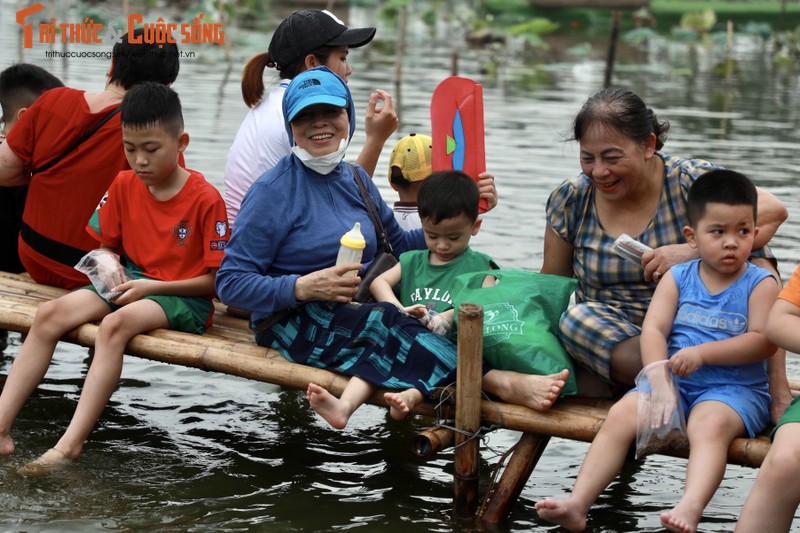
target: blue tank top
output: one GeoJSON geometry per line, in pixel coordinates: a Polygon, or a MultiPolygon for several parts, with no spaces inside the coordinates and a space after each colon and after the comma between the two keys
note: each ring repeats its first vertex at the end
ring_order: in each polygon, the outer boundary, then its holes
{"type": "MultiPolygon", "coordinates": [[[[699,259],[673,266],[671,270],[679,291],[678,308],[668,343],[668,352],[670,357],[681,348],[729,338],[748,331],[748,306],[749,296],[756,285],[771,274],[766,270],[748,263],[746,271],[732,284],[717,294],[710,294],[699,276],[699,259]]],[[[681,379],[681,386],[706,387],[731,384],[767,387],[766,360],[744,365],[705,365],[689,376],[681,379]]]]}

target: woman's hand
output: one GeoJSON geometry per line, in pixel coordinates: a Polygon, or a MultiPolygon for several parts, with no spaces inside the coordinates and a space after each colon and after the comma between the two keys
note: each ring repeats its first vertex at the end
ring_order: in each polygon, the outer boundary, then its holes
{"type": "Polygon", "coordinates": [[[386,141],[397,128],[400,123],[390,94],[382,90],[378,89],[370,95],[365,115],[365,125],[366,141],[356,161],[370,176],[374,176],[378,161],[386,141]],[[383,102],[382,106],[378,106],[379,101],[383,102]]]}
{"type": "Polygon", "coordinates": [[[348,272],[362,269],[362,264],[352,263],[331,267],[310,273],[297,279],[295,285],[295,298],[299,301],[329,301],[345,303],[351,302],[357,291],[357,287],[361,280],[360,276],[344,276],[348,272]]]}
{"type": "Polygon", "coordinates": [[[494,175],[488,172],[479,173],[479,180],[478,185],[480,194],[480,198],[487,200],[488,206],[487,212],[497,206],[498,202],[497,188],[496,190],[494,175]]]}
{"type": "Polygon", "coordinates": [[[395,132],[399,124],[399,121],[391,95],[383,90],[378,89],[370,95],[365,116],[365,132],[368,139],[373,138],[380,142],[381,146],[395,132]],[[383,105],[379,107],[377,103],[382,100],[383,105]]]}
{"type": "Polygon", "coordinates": [[[687,244],[678,244],[674,245],[666,245],[644,253],[642,257],[642,263],[644,270],[644,277],[646,281],[654,281],[657,283],[670,268],[674,265],[689,261],[698,257],[697,252],[687,244]]]}
{"type": "Polygon", "coordinates": [[[163,282],[157,280],[145,279],[133,279],[114,287],[112,292],[121,292],[120,296],[114,299],[113,303],[121,306],[129,304],[141,299],[146,296],[159,293],[158,288],[163,282]]]}

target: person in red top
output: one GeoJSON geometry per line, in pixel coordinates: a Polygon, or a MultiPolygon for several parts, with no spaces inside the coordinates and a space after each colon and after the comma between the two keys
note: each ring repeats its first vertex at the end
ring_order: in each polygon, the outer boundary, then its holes
{"type": "MultiPolygon", "coordinates": [[[[0,107],[2,111],[2,129],[0,129],[0,143],[4,142],[6,137],[18,120],[43,93],[50,89],[63,86],[62,82],[48,71],[36,65],[25,63],[17,63],[0,72],[0,107]]],[[[0,256],[0,270],[15,273],[25,272],[17,253],[18,239],[28,186],[23,185],[14,187],[0,187],[0,249],[4,251],[0,256]]]]}
{"type": "Polygon", "coordinates": [[[92,276],[94,284],[42,304],[38,310],[28,335],[10,371],[0,398],[0,455],[12,455],[15,447],[10,435],[11,425],[27,399],[46,373],[59,339],[67,332],[85,323],[101,321],[96,337],[95,352],[76,411],[68,428],[56,445],[36,460],[23,467],[22,474],[38,473],[55,464],[76,460],[120,379],[125,345],[137,334],[159,328],[169,328],[185,332],[203,333],[213,314],[214,281],[228,238],[227,217],[222,196],[199,172],[183,169],[178,159],[190,140],[184,131],[180,102],[176,93],[161,83],[147,83],[134,86],[123,99],[121,114],[124,151],[132,170],[120,172],[97,208],[87,228],[88,233],[100,241],[100,248],[90,254],[96,270],[92,276]],[[125,279],[121,266],[114,260],[116,251],[122,253],[129,268],[125,279]]]}
{"type": "Polygon", "coordinates": [[[118,172],[128,167],[121,145],[120,121],[117,112],[125,92],[136,84],[152,81],[168,85],[176,80],[179,68],[178,49],[174,43],[146,44],[141,37],[144,29],[140,28],[133,32],[142,42],[138,44],[128,42],[128,33],[114,45],[111,66],[105,89],[101,92],[88,92],[66,87],[50,90],[39,98],[21,117],[0,148],[0,186],[29,185],[19,240],[19,254],[22,265],[37,283],[72,289],[88,284],[87,277],[73,268],[83,255],[95,247],[95,242],[84,228],[96,205],[118,172]],[[95,132],[91,130],[107,118],[95,132]],[[89,132],[89,137],[76,145],[89,132]]]}

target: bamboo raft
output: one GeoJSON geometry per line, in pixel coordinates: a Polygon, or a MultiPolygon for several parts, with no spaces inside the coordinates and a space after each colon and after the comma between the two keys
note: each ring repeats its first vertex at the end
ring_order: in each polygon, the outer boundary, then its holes
{"type": "MultiPolygon", "coordinates": [[[[291,363],[276,351],[256,345],[246,320],[229,315],[224,306],[217,304],[214,325],[202,336],[162,329],[138,335],[130,341],[126,349],[127,354],[151,360],[228,374],[294,389],[305,390],[310,382],[318,383],[339,397],[349,378],[328,371],[291,363]]],[[[513,451],[500,479],[484,498],[481,518],[484,523],[497,523],[505,517],[527,481],[551,437],[591,442],[605,419],[611,401],[581,398],[564,398],[544,414],[525,407],[480,398],[479,390],[457,391],[455,395],[459,402],[467,396],[473,397],[475,416],[482,426],[510,429],[523,433],[513,451]]],[[[23,333],[30,329],[38,304],[68,292],[62,289],[36,284],[28,276],[0,272],[0,328],[23,333]]],[[[728,463],[754,467],[760,466],[770,446],[769,438],[762,434],[754,439],[740,438],[733,440],[728,453],[728,463]]],[[[433,428],[420,434],[412,444],[412,450],[419,455],[430,456],[463,440],[463,435],[454,436],[452,429],[433,428]]],[[[87,347],[94,346],[98,325],[86,324],[68,333],[62,340],[87,347]]],[[[433,405],[424,403],[415,408],[411,413],[431,417],[436,416],[433,405]]],[[[440,417],[459,420],[458,406],[446,405],[440,417]]],[[[384,407],[383,391],[377,391],[370,399],[370,403],[384,407]]],[[[800,394],[800,382],[790,382],[794,396],[800,394]]],[[[459,331],[459,359],[465,344],[459,331]]],[[[482,309],[476,333],[479,337],[482,330],[482,309]]],[[[474,508],[476,500],[465,503],[467,508],[474,508]]],[[[481,350],[483,345],[478,337],[476,349],[481,350]]],[[[685,451],[674,453],[678,457],[686,457],[685,451]]],[[[458,470],[456,476],[457,502],[459,479],[458,470]]]]}

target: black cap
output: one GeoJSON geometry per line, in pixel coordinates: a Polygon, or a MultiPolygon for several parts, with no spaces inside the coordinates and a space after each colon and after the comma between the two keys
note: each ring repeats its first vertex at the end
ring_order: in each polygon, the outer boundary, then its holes
{"type": "Polygon", "coordinates": [[[348,29],[341,20],[327,10],[302,10],[293,13],[279,24],[274,33],[268,48],[272,60],[281,67],[289,65],[296,60],[323,46],[346,46],[353,48],[365,45],[372,40],[376,32],[375,27],[348,29]]]}

